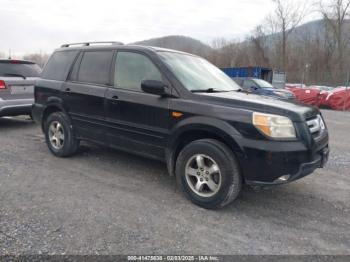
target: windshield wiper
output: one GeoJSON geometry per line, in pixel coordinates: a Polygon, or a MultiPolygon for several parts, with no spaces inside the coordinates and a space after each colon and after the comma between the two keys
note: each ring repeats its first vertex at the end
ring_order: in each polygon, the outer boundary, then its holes
{"type": "Polygon", "coordinates": [[[213,88],[209,88],[207,89],[201,89],[195,90],[191,90],[192,93],[213,93],[228,92],[235,91],[233,90],[218,90],[213,88]]]}
{"type": "Polygon", "coordinates": [[[19,77],[23,77],[21,78],[26,79],[26,77],[24,75],[18,74],[6,73],[2,75],[7,76],[12,76],[17,77],[15,76],[19,77]]]}

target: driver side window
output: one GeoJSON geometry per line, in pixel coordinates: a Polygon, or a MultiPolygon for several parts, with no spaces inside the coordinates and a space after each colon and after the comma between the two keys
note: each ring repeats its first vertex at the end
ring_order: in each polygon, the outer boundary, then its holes
{"type": "Polygon", "coordinates": [[[139,53],[127,52],[122,51],[117,53],[114,78],[114,87],[124,89],[141,92],[141,82],[144,80],[155,80],[162,81],[162,75],[158,69],[149,58],[139,53]]]}

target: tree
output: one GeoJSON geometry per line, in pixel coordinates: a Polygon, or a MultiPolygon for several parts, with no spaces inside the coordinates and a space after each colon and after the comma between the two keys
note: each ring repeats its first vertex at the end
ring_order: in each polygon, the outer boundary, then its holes
{"type": "Polygon", "coordinates": [[[331,34],[330,38],[334,41],[335,46],[337,55],[337,63],[339,71],[337,75],[342,77],[344,74],[344,65],[345,57],[344,59],[345,52],[349,42],[349,35],[347,31],[346,24],[350,22],[346,21],[350,14],[350,0],[331,0],[330,2],[328,1],[325,5],[322,0],[320,3],[320,12],[322,15],[326,24],[327,32],[331,34]]]}
{"type": "Polygon", "coordinates": [[[306,8],[305,4],[297,3],[291,0],[272,0],[275,5],[275,9],[274,13],[267,17],[267,21],[271,29],[272,33],[280,33],[279,40],[279,47],[281,51],[281,57],[282,61],[281,66],[284,71],[287,71],[287,50],[288,40],[289,36],[293,33],[296,27],[302,22],[305,17],[307,8],[306,8]]]}
{"type": "Polygon", "coordinates": [[[43,67],[46,63],[50,55],[43,53],[39,52],[41,53],[36,53],[25,55],[23,57],[24,60],[27,60],[32,61],[39,65],[41,67],[43,67]]]}
{"type": "Polygon", "coordinates": [[[270,66],[270,60],[267,53],[268,51],[267,36],[265,32],[265,30],[263,26],[259,25],[254,30],[250,39],[252,46],[252,54],[254,58],[255,62],[255,64],[262,66],[270,66]]]}

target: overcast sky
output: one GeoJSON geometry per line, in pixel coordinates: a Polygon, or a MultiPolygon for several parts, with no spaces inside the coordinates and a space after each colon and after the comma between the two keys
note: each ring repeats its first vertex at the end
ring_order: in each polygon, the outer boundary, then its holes
{"type": "Polygon", "coordinates": [[[0,52],[7,54],[9,49],[15,54],[19,55],[31,52],[50,52],[63,43],[104,40],[117,40],[126,43],[169,35],[184,35],[196,38],[206,43],[210,43],[214,38],[223,37],[230,39],[243,38],[273,10],[272,0],[97,0],[0,0],[0,52]]]}

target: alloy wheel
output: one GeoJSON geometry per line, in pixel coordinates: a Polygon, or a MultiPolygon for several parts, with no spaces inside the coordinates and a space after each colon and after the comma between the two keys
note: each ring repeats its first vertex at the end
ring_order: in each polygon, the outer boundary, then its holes
{"type": "Polygon", "coordinates": [[[189,186],[194,193],[202,197],[211,197],[215,195],[219,191],[221,187],[222,179],[220,169],[217,163],[210,157],[206,155],[200,154],[192,156],[186,164],[185,173],[186,180],[189,186]]]}
{"type": "Polygon", "coordinates": [[[62,149],[62,148],[64,144],[64,130],[62,125],[57,121],[52,121],[49,127],[48,133],[49,131],[49,140],[51,144],[54,149],[58,150],[62,149]]]}

